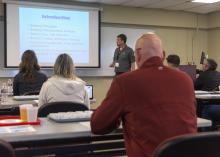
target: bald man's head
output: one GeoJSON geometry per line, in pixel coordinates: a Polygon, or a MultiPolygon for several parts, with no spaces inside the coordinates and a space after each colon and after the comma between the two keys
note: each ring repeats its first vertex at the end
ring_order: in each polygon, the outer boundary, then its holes
{"type": "Polygon", "coordinates": [[[161,58],[162,60],[163,56],[163,52],[161,39],[155,34],[153,33],[148,33],[143,35],[137,40],[135,48],[135,56],[137,64],[138,68],[139,67],[147,60],[152,57],[157,56],[161,58]]]}

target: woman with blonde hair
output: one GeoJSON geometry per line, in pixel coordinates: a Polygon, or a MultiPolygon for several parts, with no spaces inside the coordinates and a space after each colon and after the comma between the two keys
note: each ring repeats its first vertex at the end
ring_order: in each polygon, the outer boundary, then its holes
{"type": "Polygon", "coordinates": [[[35,52],[32,50],[26,50],[23,54],[21,58],[21,62],[19,66],[19,73],[14,77],[13,88],[13,94],[16,95],[23,95],[28,93],[39,92],[43,84],[47,79],[47,76],[41,72],[40,73],[40,68],[35,52]]]}
{"type": "Polygon", "coordinates": [[[39,101],[39,106],[49,102],[64,101],[72,101],[82,103],[86,105],[89,109],[90,105],[89,99],[85,88],[85,82],[76,76],[74,72],[74,66],[72,58],[67,54],[65,52],[64,54],[60,54],[57,58],[54,65],[54,75],[44,83],[40,92],[39,101]]]}

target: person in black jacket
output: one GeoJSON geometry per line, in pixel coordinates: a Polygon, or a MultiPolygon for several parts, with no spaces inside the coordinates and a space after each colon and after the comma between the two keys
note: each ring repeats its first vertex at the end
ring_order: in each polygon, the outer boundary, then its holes
{"type": "MultiPolygon", "coordinates": [[[[217,70],[216,72],[217,64],[214,59],[205,59],[203,63],[203,70],[197,79],[195,83],[195,89],[198,90],[211,91],[215,90],[219,90],[220,80],[220,74],[217,70]]],[[[201,117],[203,118],[212,120],[213,126],[214,126],[220,122],[220,104],[199,104],[203,102],[198,102],[198,107],[201,113],[201,117]]]]}
{"type": "Polygon", "coordinates": [[[40,66],[39,66],[35,52],[32,50],[26,50],[23,54],[21,60],[21,62],[19,66],[19,73],[14,77],[13,86],[13,94],[16,95],[24,95],[31,92],[35,92],[35,93],[39,92],[43,84],[47,79],[47,77],[44,73],[40,72],[40,66]]]}
{"type": "Polygon", "coordinates": [[[212,59],[205,59],[203,63],[203,71],[196,80],[195,85],[195,90],[202,90],[206,91],[219,90],[218,87],[219,85],[220,87],[220,72],[216,71],[217,65],[216,61],[212,59]]]}

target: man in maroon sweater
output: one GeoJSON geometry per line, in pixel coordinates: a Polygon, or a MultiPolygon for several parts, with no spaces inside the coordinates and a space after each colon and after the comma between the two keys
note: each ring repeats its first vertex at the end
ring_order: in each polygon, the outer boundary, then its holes
{"type": "Polygon", "coordinates": [[[119,126],[120,121],[122,121],[126,149],[128,157],[151,157],[156,147],[163,141],[168,138],[179,135],[190,133],[195,133],[197,130],[196,122],[195,99],[193,84],[191,78],[183,72],[164,66],[162,62],[163,54],[161,41],[159,37],[152,33],[148,33],[139,38],[136,44],[135,52],[138,69],[132,72],[129,72],[115,78],[112,83],[106,97],[102,103],[97,109],[92,116],[91,123],[92,132],[96,134],[105,134],[111,132],[119,126]]]}

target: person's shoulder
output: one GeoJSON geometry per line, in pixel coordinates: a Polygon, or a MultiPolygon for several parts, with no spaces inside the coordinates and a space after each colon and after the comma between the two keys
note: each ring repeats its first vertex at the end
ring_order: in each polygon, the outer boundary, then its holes
{"type": "Polygon", "coordinates": [[[57,80],[57,78],[56,78],[53,76],[51,77],[44,82],[44,86],[49,86],[53,84],[53,82],[56,82],[57,80]]]}
{"type": "Polygon", "coordinates": [[[23,75],[21,74],[23,73],[19,72],[13,77],[17,77],[23,75]]]}
{"type": "Polygon", "coordinates": [[[220,79],[220,72],[215,70],[209,73],[209,77],[217,78],[220,79]]]}
{"type": "Polygon", "coordinates": [[[220,72],[216,70],[212,70],[212,71],[209,72],[215,74],[220,74],[220,72]]]}
{"type": "Polygon", "coordinates": [[[80,83],[84,85],[86,85],[86,82],[81,79],[82,78],[76,77],[75,81],[80,83]]]}
{"type": "Polygon", "coordinates": [[[16,79],[20,78],[24,75],[23,74],[22,72],[18,72],[14,77],[16,79]]]}
{"type": "Polygon", "coordinates": [[[218,71],[215,72],[217,73],[215,74],[220,75],[220,72],[218,71]]]}
{"type": "Polygon", "coordinates": [[[40,71],[36,71],[37,75],[41,76],[42,77],[47,78],[47,75],[43,72],[39,70],[40,71]]]}
{"type": "Polygon", "coordinates": [[[46,77],[46,74],[40,70],[36,71],[36,72],[41,75],[45,75],[46,77]]]}
{"type": "Polygon", "coordinates": [[[63,79],[62,77],[59,77],[55,75],[53,75],[49,78],[48,78],[47,82],[54,82],[59,81],[63,79]]]}
{"type": "Polygon", "coordinates": [[[200,79],[201,78],[202,78],[205,77],[203,78],[209,77],[216,74],[216,72],[207,70],[202,72],[199,74],[200,79]]]}
{"type": "Polygon", "coordinates": [[[131,51],[132,51],[134,50],[130,47],[126,45],[126,50],[131,51]]]}
{"type": "Polygon", "coordinates": [[[118,52],[119,50],[119,48],[117,46],[115,49],[115,52],[118,52]]]}

